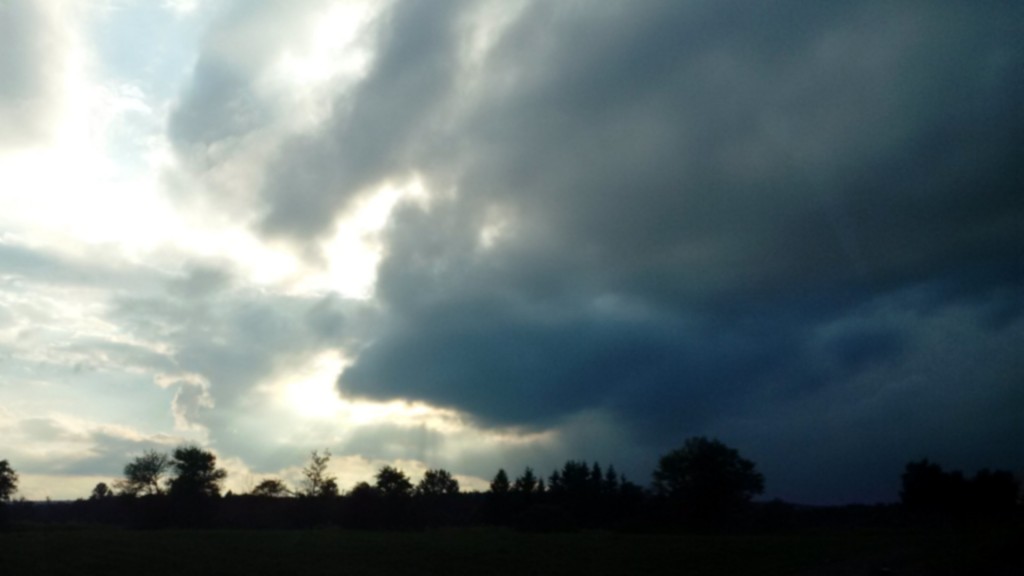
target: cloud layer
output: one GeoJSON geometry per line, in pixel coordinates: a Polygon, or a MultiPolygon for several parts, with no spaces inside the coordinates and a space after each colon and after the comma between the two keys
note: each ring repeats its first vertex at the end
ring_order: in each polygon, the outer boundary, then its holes
{"type": "MultiPolygon", "coordinates": [[[[162,432],[196,436],[257,472],[292,469],[320,442],[361,461],[430,461],[485,478],[499,465],[552,467],[565,457],[610,460],[643,484],[658,455],[695,433],[719,436],[763,467],[770,495],[816,502],[892,500],[903,463],[926,456],[954,467],[1024,467],[1018,444],[1024,368],[1014,351],[1024,342],[1024,177],[1018,157],[1024,145],[1022,7],[951,1],[900,5],[708,2],[583,3],[522,1],[345,3],[226,2],[177,16],[206,26],[193,56],[188,74],[158,99],[159,193],[181,219],[245,235],[244,249],[192,241],[149,254],[151,260],[0,239],[0,350],[17,359],[22,383],[33,365],[75,366],[92,387],[102,373],[158,397],[162,432]],[[69,337],[59,323],[72,315],[17,296],[31,289],[62,303],[71,295],[93,303],[89,337],[69,337]],[[287,416],[280,403],[326,377],[335,418],[287,416]],[[376,281],[366,299],[348,299],[329,279],[347,266],[376,281]],[[26,335],[47,346],[45,355],[17,343],[26,335]]],[[[15,79],[0,90],[0,119],[26,109],[6,138],[25,147],[43,131],[47,99],[62,97],[48,70],[30,65],[51,58],[32,33],[58,21],[57,14],[18,2],[3,5],[0,33],[17,50],[0,52],[0,74],[15,79]]]]}

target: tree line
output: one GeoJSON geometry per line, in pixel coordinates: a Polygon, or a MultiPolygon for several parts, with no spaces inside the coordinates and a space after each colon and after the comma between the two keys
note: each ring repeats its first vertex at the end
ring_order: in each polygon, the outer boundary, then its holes
{"type": "MultiPolygon", "coordinates": [[[[329,469],[330,451],[313,451],[297,486],[292,487],[280,478],[265,478],[244,494],[221,493],[228,472],[217,466],[215,454],[194,445],[179,446],[169,454],[148,450],[128,461],[119,480],[97,484],[88,498],[39,508],[23,503],[21,516],[43,521],[76,521],[144,527],[183,526],[252,527],[276,528],[326,526],[371,529],[402,529],[479,524],[507,526],[539,531],[569,530],[578,528],[719,530],[759,522],[766,524],[792,513],[793,506],[778,502],[754,504],[753,499],[764,492],[764,478],[753,462],[718,440],[696,436],[660,458],[648,488],[635,484],[610,465],[570,460],[544,478],[528,466],[513,478],[503,468],[496,472],[486,492],[463,492],[457,479],[446,469],[430,469],[416,482],[396,466],[382,466],[371,481],[362,481],[344,494],[329,469]]],[[[961,472],[945,472],[937,465],[926,460],[908,463],[902,476],[901,511],[920,521],[976,522],[1007,521],[1020,514],[1020,482],[1009,472],[984,470],[968,480],[961,472]]],[[[6,460],[0,461],[0,524],[5,523],[19,477],[6,460]]]]}

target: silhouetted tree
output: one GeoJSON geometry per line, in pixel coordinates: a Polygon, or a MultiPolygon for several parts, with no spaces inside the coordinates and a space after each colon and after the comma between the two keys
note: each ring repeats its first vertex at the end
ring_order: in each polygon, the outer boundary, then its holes
{"type": "Polygon", "coordinates": [[[1011,518],[1016,505],[1020,488],[1020,484],[1011,472],[998,470],[993,472],[987,469],[983,469],[977,473],[971,482],[971,501],[973,508],[980,520],[1003,520],[1011,518]]]}
{"type": "Polygon", "coordinates": [[[548,487],[549,491],[554,492],[560,489],[561,485],[561,478],[559,470],[554,470],[548,478],[548,487]]]}
{"type": "Polygon", "coordinates": [[[507,494],[511,488],[507,474],[503,469],[499,469],[495,476],[490,484],[490,493],[495,494],[507,494]]]}
{"type": "Polygon", "coordinates": [[[565,463],[560,472],[556,471],[550,476],[549,490],[555,494],[564,494],[582,497],[582,495],[592,492],[593,483],[591,481],[591,469],[586,462],[570,460],[565,463]]]}
{"type": "Polygon", "coordinates": [[[616,495],[619,491],[620,483],[620,479],[613,465],[609,465],[602,481],[601,488],[602,493],[608,495],[616,495]]]}
{"type": "Polygon", "coordinates": [[[517,478],[511,488],[512,492],[519,494],[526,495],[532,494],[537,491],[538,485],[538,480],[531,467],[526,467],[523,474],[517,478]]]}
{"type": "Polygon", "coordinates": [[[603,512],[599,500],[602,475],[599,464],[589,465],[584,461],[568,460],[563,466],[560,471],[556,470],[550,475],[547,494],[547,500],[566,514],[577,524],[595,524],[603,512]]]}
{"type": "Polygon", "coordinates": [[[252,496],[269,497],[285,497],[291,494],[285,483],[278,479],[265,479],[255,486],[250,493],[252,496]]]}
{"type": "Polygon", "coordinates": [[[89,500],[102,500],[113,496],[113,492],[105,482],[100,482],[93,488],[89,500]]]}
{"type": "Polygon", "coordinates": [[[339,494],[336,478],[327,472],[327,468],[331,455],[327,449],[322,455],[315,450],[311,454],[310,464],[303,469],[302,473],[304,477],[303,487],[300,493],[303,496],[316,498],[335,497],[339,494]]]}
{"type": "Polygon", "coordinates": [[[447,471],[442,469],[427,470],[413,492],[417,499],[416,506],[416,516],[421,523],[437,526],[449,524],[455,513],[454,507],[457,501],[460,489],[458,481],[447,471]]]}
{"type": "Polygon", "coordinates": [[[448,471],[441,469],[435,470],[427,470],[416,488],[415,492],[417,496],[431,497],[457,494],[459,491],[459,483],[448,471]]]}
{"type": "Polygon", "coordinates": [[[187,444],[178,447],[173,451],[170,463],[173,474],[168,483],[170,500],[168,520],[175,524],[183,526],[205,526],[211,523],[216,513],[221,493],[221,485],[227,476],[227,471],[216,466],[216,456],[211,452],[194,445],[187,444]]]}
{"type": "Polygon", "coordinates": [[[7,460],[0,460],[0,503],[9,502],[12,496],[16,493],[18,480],[18,475],[9,464],[7,460]]]}
{"type": "Polygon", "coordinates": [[[490,483],[489,491],[487,492],[482,514],[486,522],[494,524],[504,524],[508,522],[511,514],[510,487],[511,488],[508,476],[504,469],[499,469],[490,483]]]}
{"type": "Polygon", "coordinates": [[[901,501],[908,511],[917,514],[933,514],[949,509],[949,488],[951,483],[946,474],[938,464],[930,462],[927,458],[920,461],[908,463],[901,477],[902,487],[900,494],[901,501]]]}
{"type": "Polygon", "coordinates": [[[970,481],[959,471],[946,472],[937,464],[924,459],[920,461],[908,463],[902,475],[901,501],[907,511],[916,518],[931,521],[940,520],[958,523],[1006,519],[1012,516],[1019,487],[1011,472],[982,469],[970,481]]]}
{"type": "Polygon", "coordinates": [[[593,493],[598,493],[603,492],[603,473],[599,463],[595,461],[592,465],[588,482],[588,489],[593,493]]]}
{"type": "Polygon", "coordinates": [[[385,527],[392,528],[408,527],[414,520],[411,507],[413,488],[413,484],[404,472],[392,466],[384,466],[377,472],[375,487],[381,498],[381,518],[385,527]]]}
{"type": "Polygon", "coordinates": [[[0,529],[4,528],[8,522],[8,508],[7,504],[15,493],[17,489],[18,475],[9,464],[7,460],[0,460],[0,529]]]}
{"type": "Polygon", "coordinates": [[[216,458],[213,453],[192,445],[185,445],[175,449],[170,463],[176,475],[170,480],[169,485],[171,495],[177,497],[219,497],[221,484],[228,474],[225,470],[216,467],[216,458]]]}
{"type": "Polygon", "coordinates": [[[389,466],[384,466],[378,472],[376,476],[376,488],[384,497],[393,499],[398,498],[404,498],[412,496],[413,486],[407,475],[399,469],[389,466]]]}
{"type": "Polygon", "coordinates": [[[754,463],[741,457],[737,451],[716,440],[703,437],[695,437],[687,440],[682,447],[662,456],[653,475],[653,485],[656,493],[672,502],[687,522],[696,527],[716,527],[727,521],[730,517],[747,505],[752,497],[763,492],[764,486],[763,476],[757,472],[754,463]]]}
{"type": "Polygon", "coordinates": [[[349,527],[363,529],[380,528],[384,520],[381,513],[382,499],[378,489],[364,481],[356,484],[346,497],[346,522],[349,527]]]}
{"type": "Polygon", "coordinates": [[[349,497],[354,498],[367,498],[367,499],[379,497],[379,492],[375,487],[364,481],[361,481],[355,485],[349,494],[349,497]]]}
{"type": "Polygon", "coordinates": [[[628,517],[634,514],[641,506],[646,498],[645,490],[640,486],[627,479],[624,475],[619,475],[619,482],[617,500],[617,513],[620,519],[628,517]]]}
{"type": "Polygon", "coordinates": [[[124,468],[124,479],[114,483],[122,493],[130,496],[149,495],[158,495],[163,493],[161,486],[161,479],[168,470],[170,463],[167,455],[151,450],[147,450],[141,455],[130,461],[124,468]]]}

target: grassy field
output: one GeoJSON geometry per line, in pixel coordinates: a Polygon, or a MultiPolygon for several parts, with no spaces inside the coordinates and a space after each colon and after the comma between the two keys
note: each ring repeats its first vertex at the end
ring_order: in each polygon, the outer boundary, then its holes
{"type": "Polygon", "coordinates": [[[208,574],[249,576],[262,574],[339,575],[517,575],[744,574],[771,575],[798,574],[873,574],[922,575],[987,574],[1003,576],[1024,576],[1020,545],[1024,543],[1020,533],[889,530],[810,532],[762,535],[633,535],[593,532],[561,534],[529,534],[499,529],[467,529],[404,533],[358,532],[327,530],[297,531],[136,531],[49,527],[0,533],[0,576],[101,574],[192,575],[208,574]]]}

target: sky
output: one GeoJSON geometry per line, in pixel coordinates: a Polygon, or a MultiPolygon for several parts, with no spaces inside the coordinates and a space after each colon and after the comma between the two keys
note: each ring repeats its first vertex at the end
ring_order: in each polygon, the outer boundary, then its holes
{"type": "Polygon", "coordinates": [[[660,456],[696,434],[718,438],[755,462],[766,479],[765,497],[817,504],[894,502],[904,464],[924,457],[969,474],[985,466],[1024,474],[1024,16],[1023,3],[964,1],[839,2],[427,0],[0,0],[0,456],[21,474],[20,495],[30,499],[85,497],[96,483],[116,480],[134,455],[193,442],[214,451],[236,493],[272,476],[296,484],[312,450],[329,450],[342,490],[391,463],[417,479],[427,467],[450,469],[467,489],[483,489],[500,466],[514,476],[530,465],[543,476],[569,459],[608,463],[645,486],[660,456]]]}

